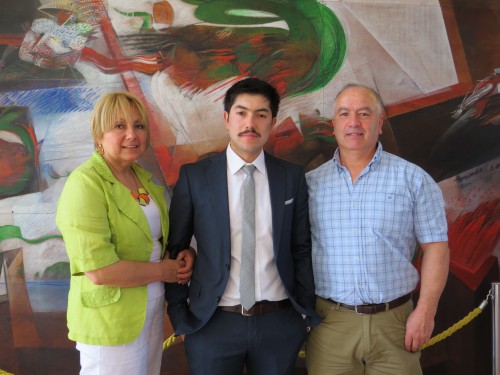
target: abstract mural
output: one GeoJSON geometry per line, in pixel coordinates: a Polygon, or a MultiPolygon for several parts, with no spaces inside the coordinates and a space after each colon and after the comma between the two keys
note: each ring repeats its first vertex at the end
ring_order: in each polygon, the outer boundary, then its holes
{"type": "MultiPolygon", "coordinates": [[[[141,163],[154,173],[156,180],[170,188],[175,184],[180,166],[224,149],[229,141],[223,121],[222,99],[227,88],[236,81],[249,77],[264,78],[276,86],[283,98],[280,113],[265,150],[312,170],[330,158],[336,146],[331,124],[333,97],[346,82],[357,81],[377,88],[387,108],[382,139],[385,149],[420,165],[438,181],[445,196],[450,229],[451,273],[469,294],[480,293],[491,275],[498,278],[500,195],[500,49],[498,8],[484,0],[479,1],[471,12],[460,0],[383,1],[251,0],[5,0],[0,3],[0,303],[9,302],[14,348],[37,347],[72,348],[66,337],[64,316],[68,286],[68,265],[63,242],[55,225],[55,208],[67,175],[94,151],[89,129],[89,115],[97,98],[109,91],[129,90],[146,101],[151,119],[151,145],[141,163]],[[487,40],[492,47],[483,51],[480,60],[473,52],[478,40],[487,40]],[[484,30],[472,27],[474,17],[484,19],[484,30]],[[43,329],[49,320],[56,329],[43,329]]],[[[452,361],[438,349],[433,353],[442,359],[427,359],[428,373],[441,362],[452,361]]],[[[455,323],[445,317],[442,324],[455,323]]],[[[0,370],[5,367],[0,354],[0,370]]]]}

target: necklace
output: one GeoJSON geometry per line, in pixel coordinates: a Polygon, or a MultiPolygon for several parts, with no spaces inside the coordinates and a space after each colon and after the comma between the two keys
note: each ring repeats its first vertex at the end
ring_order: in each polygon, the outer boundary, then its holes
{"type": "Polygon", "coordinates": [[[145,188],[141,187],[139,187],[136,180],[137,178],[134,172],[133,178],[138,194],[133,193],[131,190],[131,194],[134,199],[138,201],[138,203],[142,206],[147,206],[150,202],[150,198],[145,188]]]}

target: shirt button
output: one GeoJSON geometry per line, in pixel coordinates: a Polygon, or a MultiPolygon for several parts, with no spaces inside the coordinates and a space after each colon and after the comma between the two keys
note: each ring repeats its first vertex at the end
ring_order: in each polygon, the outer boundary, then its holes
{"type": "Polygon", "coordinates": [[[226,269],[229,270],[230,270],[230,264],[225,264],[226,269]]]}

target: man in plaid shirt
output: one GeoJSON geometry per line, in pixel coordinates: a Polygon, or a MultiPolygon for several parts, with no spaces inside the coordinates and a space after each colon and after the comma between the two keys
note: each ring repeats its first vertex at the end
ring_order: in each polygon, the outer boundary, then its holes
{"type": "Polygon", "coordinates": [[[311,331],[307,343],[306,358],[309,375],[338,374],[422,374],[419,348],[431,338],[438,303],[448,275],[449,253],[447,241],[447,225],[442,194],[438,186],[428,174],[419,167],[383,150],[378,138],[382,131],[383,117],[383,105],[378,93],[365,86],[350,83],[340,91],[335,100],[333,124],[338,147],[332,160],[307,174],[312,241],[312,251],[317,300],[316,308],[323,322],[311,331]],[[420,277],[412,262],[418,245],[422,249],[423,257],[420,277]],[[410,294],[421,281],[419,302],[414,306],[410,294]]]}

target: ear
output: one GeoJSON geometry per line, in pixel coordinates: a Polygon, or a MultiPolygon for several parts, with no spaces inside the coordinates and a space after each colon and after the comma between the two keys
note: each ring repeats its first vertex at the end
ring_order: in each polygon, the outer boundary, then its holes
{"type": "Polygon", "coordinates": [[[226,129],[229,129],[229,114],[226,110],[224,113],[224,120],[226,129]]]}
{"type": "Polygon", "coordinates": [[[382,133],[382,129],[384,120],[383,116],[380,116],[379,120],[378,129],[379,127],[378,134],[381,135],[382,133]]]}
{"type": "Polygon", "coordinates": [[[271,128],[272,128],[276,125],[277,119],[277,117],[275,117],[272,119],[271,128]]]}

